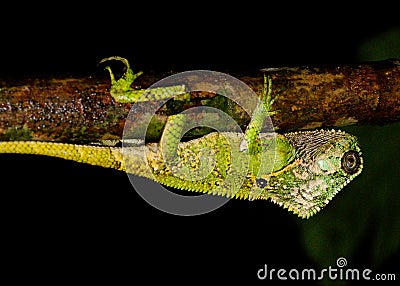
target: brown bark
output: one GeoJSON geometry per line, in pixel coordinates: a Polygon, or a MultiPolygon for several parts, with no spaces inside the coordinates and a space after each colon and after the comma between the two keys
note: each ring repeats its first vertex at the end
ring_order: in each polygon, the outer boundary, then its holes
{"type": "MultiPolygon", "coordinates": [[[[393,59],[356,65],[280,68],[267,70],[273,77],[273,93],[279,95],[273,107],[280,112],[273,116],[274,126],[283,131],[335,126],[377,124],[381,125],[400,121],[400,60],[393,59]]],[[[13,80],[0,80],[0,140],[29,140],[89,142],[104,139],[119,139],[122,135],[126,119],[132,104],[116,103],[109,94],[110,82],[108,78],[88,78],[52,78],[13,80]]],[[[230,115],[244,128],[250,119],[241,108],[234,108],[218,95],[207,92],[193,93],[190,102],[173,101],[160,109],[150,127],[150,139],[157,139],[161,132],[167,116],[188,107],[209,105],[222,109],[230,115]]],[[[263,85],[263,72],[251,72],[233,76],[241,80],[258,93],[263,85]]],[[[164,75],[144,75],[139,77],[136,84],[142,88],[146,88],[164,75]]],[[[136,114],[140,117],[147,112],[147,104],[142,104],[143,114],[136,114]]],[[[139,129],[144,126],[135,126],[139,129]]],[[[191,83],[185,82],[190,87],[191,83]]]]}

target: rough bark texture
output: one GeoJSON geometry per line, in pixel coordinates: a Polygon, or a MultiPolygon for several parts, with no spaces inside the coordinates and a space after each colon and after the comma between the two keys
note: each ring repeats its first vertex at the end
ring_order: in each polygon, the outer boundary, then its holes
{"type": "MultiPolygon", "coordinates": [[[[335,126],[377,124],[381,125],[400,121],[400,60],[393,59],[384,61],[364,63],[356,66],[302,67],[268,69],[273,79],[273,92],[280,95],[274,104],[274,109],[279,111],[273,118],[274,125],[281,131],[285,131],[335,126]]],[[[13,80],[0,79],[0,140],[33,140],[73,142],[84,142],[108,139],[118,139],[122,136],[126,119],[132,105],[116,103],[109,94],[110,80],[106,78],[52,78],[13,80]]],[[[173,114],[189,107],[205,105],[219,108],[232,116],[243,129],[249,121],[249,117],[242,108],[231,103],[223,96],[208,92],[194,92],[190,101],[171,100],[158,111],[149,128],[148,136],[152,140],[158,140],[168,115],[173,114]]],[[[252,72],[239,75],[231,74],[245,83],[258,93],[263,85],[263,72],[252,72]]],[[[135,84],[144,89],[165,75],[142,75],[135,84]]],[[[140,104],[136,117],[145,116],[151,106],[147,104],[140,104]]],[[[189,79],[186,83],[190,88],[196,88],[189,79]]],[[[138,130],[147,126],[130,126],[138,130]]]]}

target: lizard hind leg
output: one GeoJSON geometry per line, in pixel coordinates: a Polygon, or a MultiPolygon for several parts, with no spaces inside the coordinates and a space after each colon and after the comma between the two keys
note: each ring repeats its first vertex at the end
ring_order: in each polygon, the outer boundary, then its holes
{"type": "Polygon", "coordinates": [[[126,66],[126,70],[122,77],[117,80],[116,79],[109,65],[104,68],[109,72],[111,80],[110,94],[116,102],[127,103],[142,102],[156,100],[161,100],[173,98],[178,95],[182,95],[182,98],[186,100],[190,98],[190,94],[188,93],[184,84],[169,86],[153,87],[146,89],[137,89],[130,87],[133,83],[143,72],[134,73],[129,64],[128,60],[124,58],[117,56],[114,56],[102,59],[99,64],[107,61],[114,60],[120,61],[126,66]]]}

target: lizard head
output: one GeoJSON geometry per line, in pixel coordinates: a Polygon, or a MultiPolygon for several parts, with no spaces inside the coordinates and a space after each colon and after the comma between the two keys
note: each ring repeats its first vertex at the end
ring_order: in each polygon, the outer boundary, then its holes
{"type": "MultiPolygon", "coordinates": [[[[269,198],[274,202],[288,209],[303,218],[308,218],[326,206],[338,192],[354,178],[361,173],[363,162],[360,146],[356,137],[341,131],[336,131],[317,130],[313,131],[308,131],[289,133],[285,134],[285,136],[293,147],[296,155],[293,161],[282,169],[271,174],[264,176],[268,183],[263,185],[258,182],[257,187],[265,187],[263,193],[265,198],[269,198]]],[[[260,177],[259,181],[264,178],[260,177]]]]}

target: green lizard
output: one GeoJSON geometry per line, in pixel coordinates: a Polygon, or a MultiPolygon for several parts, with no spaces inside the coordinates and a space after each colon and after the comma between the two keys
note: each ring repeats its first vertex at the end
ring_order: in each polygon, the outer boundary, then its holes
{"type": "MultiPolygon", "coordinates": [[[[303,131],[282,134],[272,133],[260,133],[265,117],[274,113],[270,110],[273,103],[271,83],[271,77],[265,76],[264,88],[261,94],[261,104],[257,105],[250,122],[244,134],[235,132],[213,132],[202,137],[185,142],[180,142],[181,135],[186,117],[182,114],[174,115],[169,117],[159,143],[151,143],[121,148],[117,147],[31,141],[20,141],[0,142],[0,153],[16,153],[46,155],[114,169],[155,180],[163,185],[179,189],[243,199],[269,199],[274,202],[303,218],[308,218],[325,207],[339,191],[361,172],[363,164],[360,147],[357,138],[342,131],[326,130],[303,131]]],[[[130,102],[168,98],[177,93],[185,93],[185,85],[180,85],[153,89],[150,96],[142,90],[135,90],[130,87],[132,83],[139,74],[134,74],[126,60],[119,57],[111,57],[102,61],[114,59],[123,61],[128,69],[119,80],[115,80],[112,70],[107,66],[111,79],[111,87],[110,92],[116,101],[130,102]]]]}

